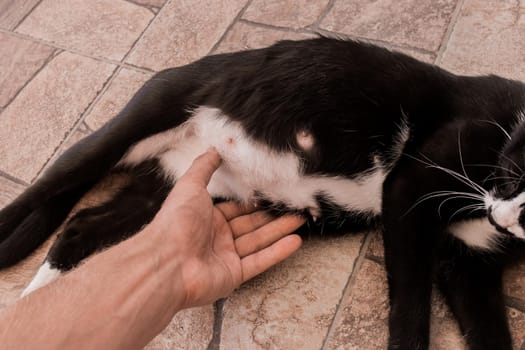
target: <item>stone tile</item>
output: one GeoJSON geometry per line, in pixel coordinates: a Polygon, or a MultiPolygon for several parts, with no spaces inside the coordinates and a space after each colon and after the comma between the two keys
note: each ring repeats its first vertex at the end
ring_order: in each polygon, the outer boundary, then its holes
{"type": "Polygon", "coordinates": [[[307,0],[254,0],[243,14],[243,18],[253,21],[283,27],[287,27],[297,29],[305,27],[314,23],[319,17],[328,4],[330,0],[319,0],[315,1],[307,0]]]}
{"type": "Polygon", "coordinates": [[[17,197],[18,195],[22,193],[26,186],[21,185],[3,177],[0,174],[0,210],[7,205],[17,197]]]}
{"type": "Polygon", "coordinates": [[[0,107],[5,107],[29,79],[44,65],[46,61],[52,54],[54,49],[48,46],[20,38],[4,33],[0,33],[0,46],[3,50],[0,50],[0,107]]]}
{"type": "Polygon", "coordinates": [[[507,315],[509,320],[509,324],[511,329],[511,333],[513,338],[513,348],[522,350],[525,349],[525,313],[516,309],[512,308],[507,308],[507,315]]]}
{"type": "Polygon", "coordinates": [[[442,65],[447,68],[459,73],[472,75],[494,73],[516,79],[525,80],[525,25],[525,6],[523,1],[505,0],[498,1],[466,0],[442,58],[442,65]]]}
{"type": "Polygon", "coordinates": [[[11,30],[15,28],[18,23],[27,15],[40,0],[0,0],[0,28],[11,30]]]}
{"type": "Polygon", "coordinates": [[[218,0],[214,1],[200,0],[193,1],[173,1],[166,4],[153,23],[148,29],[126,61],[139,67],[145,67],[155,70],[186,64],[208,54],[221,37],[236,16],[246,3],[246,0],[218,0]]]}
{"type": "Polygon", "coordinates": [[[333,317],[363,240],[363,234],[323,240],[317,239],[306,241],[300,251],[288,260],[243,286],[228,299],[224,307],[224,316],[221,337],[221,349],[320,349],[333,317]]]}
{"type": "Polygon", "coordinates": [[[519,263],[505,271],[504,278],[504,293],[511,297],[520,299],[525,301],[525,263],[519,263]]]}
{"type": "Polygon", "coordinates": [[[253,49],[266,47],[280,40],[300,40],[314,37],[313,35],[286,31],[275,30],[256,26],[241,22],[237,22],[230,30],[220,44],[215,53],[219,53],[253,49]]]}
{"type": "Polygon", "coordinates": [[[0,157],[2,161],[1,168],[8,173],[27,182],[31,182],[40,169],[52,155],[83,112],[95,97],[114,70],[114,66],[70,53],[64,52],[56,57],[24,88],[13,102],[3,111],[0,123],[0,157]]]}
{"type": "Polygon", "coordinates": [[[122,59],[149,23],[154,14],[146,8],[121,0],[44,0],[41,4],[27,17],[17,29],[18,32],[51,42],[55,44],[87,54],[117,60],[122,59]]]}
{"type": "Polygon", "coordinates": [[[137,90],[150,78],[152,74],[144,73],[124,68],[116,74],[116,76],[94,107],[85,118],[86,123],[93,131],[99,128],[103,125],[120,111],[132,97],[137,90]]]}
{"type": "MultiPolygon", "coordinates": [[[[383,266],[366,258],[351,288],[351,292],[348,299],[342,301],[342,315],[334,324],[334,333],[327,343],[327,349],[385,349],[388,337],[388,315],[389,309],[386,276],[383,266]]],[[[430,348],[435,350],[462,349],[464,345],[457,326],[440,296],[434,296],[431,329],[431,343],[430,348]]]]}
{"type": "Polygon", "coordinates": [[[169,350],[173,349],[206,350],[213,335],[213,329],[214,313],[212,304],[207,306],[184,310],[178,313],[172,320],[168,327],[148,344],[145,348],[147,350],[169,350]]]}
{"type": "Polygon", "coordinates": [[[437,50],[450,22],[457,0],[403,0],[399,1],[385,0],[370,1],[366,0],[345,1],[338,0],[320,25],[324,29],[360,37],[385,41],[397,44],[407,45],[433,51],[437,50]]]}

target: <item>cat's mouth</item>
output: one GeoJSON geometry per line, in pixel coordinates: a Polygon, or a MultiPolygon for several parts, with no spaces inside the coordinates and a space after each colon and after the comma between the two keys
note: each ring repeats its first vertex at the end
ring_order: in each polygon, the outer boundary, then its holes
{"type": "Polygon", "coordinates": [[[487,214],[488,219],[491,225],[493,225],[498,231],[499,232],[508,235],[513,236],[513,234],[507,229],[498,224],[494,218],[492,214],[492,207],[491,205],[488,209],[487,214]]]}

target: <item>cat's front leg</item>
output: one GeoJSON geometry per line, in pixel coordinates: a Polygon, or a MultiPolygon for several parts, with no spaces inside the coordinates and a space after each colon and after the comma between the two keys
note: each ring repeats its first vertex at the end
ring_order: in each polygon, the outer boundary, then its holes
{"type": "Polygon", "coordinates": [[[459,323],[461,330],[470,350],[489,350],[496,349],[501,350],[512,349],[512,342],[506,316],[502,286],[502,266],[498,262],[504,260],[496,256],[501,253],[479,252],[473,250],[451,236],[450,241],[441,249],[437,270],[437,278],[438,286],[459,323]]]}
{"type": "Polygon", "coordinates": [[[420,196],[411,177],[398,174],[385,182],[383,202],[383,235],[385,251],[385,258],[389,288],[390,311],[389,320],[389,349],[416,350],[428,349],[429,340],[429,326],[432,284],[432,276],[434,257],[434,246],[439,235],[438,226],[430,221],[422,207],[407,212],[415,200],[420,196]]]}

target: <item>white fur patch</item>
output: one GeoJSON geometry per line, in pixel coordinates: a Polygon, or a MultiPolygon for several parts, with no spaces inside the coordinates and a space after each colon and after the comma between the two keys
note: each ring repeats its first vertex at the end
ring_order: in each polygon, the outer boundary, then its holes
{"type": "Polygon", "coordinates": [[[487,208],[492,207],[492,217],[497,224],[506,229],[517,237],[525,239],[525,232],[519,223],[519,217],[524,207],[522,207],[525,203],[525,193],[520,193],[519,195],[511,199],[507,200],[496,199],[489,196],[486,197],[485,204],[487,208]]]}
{"type": "Polygon", "coordinates": [[[39,269],[34,278],[22,293],[21,298],[49,283],[53,281],[59,277],[61,273],[59,270],[51,268],[50,264],[46,261],[39,269]]]}
{"type": "Polygon", "coordinates": [[[482,250],[493,250],[497,244],[497,237],[501,235],[496,229],[495,227],[490,224],[487,218],[481,218],[479,219],[474,219],[462,221],[449,226],[449,231],[456,237],[472,248],[476,248],[482,250]]]}
{"type": "MultiPolygon", "coordinates": [[[[318,211],[315,195],[322,193],[327,196],[336,204],[348,210],[355,210],[379,214],[381,207],[382,186],[386,173],[379,163],[373,170],[355,179],[330,176],[310,176],[302,174],[301,163],[297,155],[292,152],[276,152],[264,144],[254,141],[246,135],[240,123],[231,120],[218,109],[205,107],[199,107],[187,122],[177,128],[155,135],[136,144],[121,162],[131,164],[135,164],[147,158],[158,157],[168,177],[176,179],[181,176],[189,167],[194,159],[212,145],[217,149],[223,160],[222,164],[213,176],[208,188],[211,195],[251,202],[256,192],[260,193],[267,199],[284,203],[298,209],[309,209],[313,214],[318,211]]],[[[312,147],[314,141],[311,135],[298,135],[303,137],[299,145],[307,149],[312,147]]]]}

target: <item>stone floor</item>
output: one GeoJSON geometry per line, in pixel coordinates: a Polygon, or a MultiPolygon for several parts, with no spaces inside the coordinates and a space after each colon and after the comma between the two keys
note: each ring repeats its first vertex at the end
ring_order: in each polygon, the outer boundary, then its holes
{"type": "MultiPolygon", "coordinates": [[[[157,70],[190,62],[206,54],[261,47],[283,38],[297,39],[311,37],[317,32],[364,40],[408,53],[418,58],[463,74],[495,73],[525,81],[525,0],[375,0],[172,0],[0,0],[0,207],[6,204],[39,176],[46,167],[66,148],[99,127],[119,110],[137,88],[157,70]]],[[[386,322],[388,307],[380,237],[373,232],[335,238],[311,239],[294,257],[245,285],[224,302],[179,313],[166,331],[148,345],[152,349],[383,349],[387,336],[386,322]]],[[[508,313],[517,349],[525,349],[525,265],[508,272],[506,287],[508,313]]],[[[34,272],[45,251],[45,246],[24,263],[0,273],[0,308],[12,303],[34,272]]],[[[432,349],[463,349],[464,345],[450,314],[440,299],[435,297],[432,327],[432,349]]]]}

